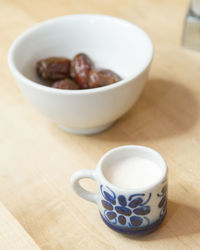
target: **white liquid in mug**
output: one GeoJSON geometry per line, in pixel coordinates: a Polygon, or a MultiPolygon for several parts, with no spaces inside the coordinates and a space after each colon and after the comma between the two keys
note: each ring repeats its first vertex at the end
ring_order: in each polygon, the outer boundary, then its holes
{"type": "Polygon", "coordinates": [[[152,161],[144,158],[133,156],[128,157],[122,158],[113,162],[110,166],[106,168],[106,170],[104,174],[107,180],[116,186],[123,188],[139,188],[147,186],[153,184],[159,180],[162,175],[162,168],[158,165],[152,161]]]}

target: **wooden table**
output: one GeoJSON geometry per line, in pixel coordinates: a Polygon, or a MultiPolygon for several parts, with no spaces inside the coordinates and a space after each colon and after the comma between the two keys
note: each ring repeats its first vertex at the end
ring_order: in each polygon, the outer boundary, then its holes
{"type": "Polygon", "coordinates": [[[12,249],[17,250],[38,250],[40,249],[18,222],[16,220],[2,204],[0,202],[0,248],[6,250],[12,249]]]}
{"type": "MultiPolygon", "coordinates": [[[[184,19],[189,1],[185,0],[85,0],[80,1],[68,0],[47,0],[39,1],[15,0],[0,0],[0,66],[0,109],[1,113],[0,132],[0,193],[1,201],[23,227],[41,249],[51,250],[70,249],[90,250],[107,249],[127,250],[134,249],[200,249],[200,123],[199,119],[200,107],[200,53],[187,50],[181,46],[181,37],[184,19]],[[117,16],[138,24],[148,32],[152,38],[155,46],[155,53],[148,83],[142,96],[135,106],[109,130],[101,134],[87,137],[72,135],[64,132],[37,111],[24,98],[17,87],[7,65],[7,55],[8,49],[13,40],[23,31],[34,24],[49,18],[72,13],[100,13],[117,16]],[[99,158],[108,150],[114,147],[127,144],[139,144],[151,147],[159,151],[165,158],[169,166],[169,198],[168,215],[162,227],[157,231],[145,237],[135,239],[117,234],[105,226],[99,217],[99,213],[95,205],[80,198],[73,192],[69,184],[70,177],[73,172],[82,168],[94,169],[99,158]]],[[[96,188],[95,183],[84,180],[83,185],[92,190],[96,188]]],[[[8,243],[7,248],[2,245],[0,236],[0,250],[9,249],[15,249],[8,243]]],[[[0,228],[3,223],[0,219],[0,228]]]]}

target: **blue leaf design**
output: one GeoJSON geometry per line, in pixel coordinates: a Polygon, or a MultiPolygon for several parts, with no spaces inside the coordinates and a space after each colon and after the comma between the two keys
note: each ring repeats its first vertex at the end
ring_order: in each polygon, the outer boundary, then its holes
{"type": "Polygon", "coordinates": [[[166,185],[168,184],[164,185],[160,193],[157,194],[158,197],[164,197],[162,196],[166,195],[168,186],[166,185]]]}
{"type": "Polygon", "coordinates": [[[161,200],[158,205],[159,208],[163,207],[166,202],[166,196],[164,196],[161,200]]]}
{"type": "Polygon", "coordinates": [[[137,215],[145,215],[149,213],[150,213],[150,209],[151,211],[150,206],[142,206],[144,207],[140,207],[133,210],[133,212],[137,215]]]}
{"type": "Polygon", "coordinates": [[[114,197],[111,196],[108,192],[104,191],[104,198],[108,201],[112,203],[114,206],[116,203],[116,202],[114,198],[114,197]]]}
{"type": "Polygon", "coordinates": [[[131,201],[128,205],[129,207],[134,208],[135,208],[143,202],[143,199],[139,197],[131,201]]]}
{"type": "Polygon", "coordinates": [[[146,194],[132,194],[134,195],[130,195],[128,199],[129,201],[134,197],[140,196],[144,196],[146,194]]]}
{"type": "Polygon", "coordinates": [[[123,216],[121,214],[118,218],[118,220],[121,225],[125,225],[126,223],[126,218],[123,216]]]}
{"type": "Polygon", "coordinates": [[[115,206],[115,210],[120,214],[122,214],[127,216],[131,215],[131,210],[128,208],[120,206],[115,206]]]}
{"type": "Polygon", "coordinates": [[[161,192],[163,193],[166,193],[167,191],[167,185],[166,185],[162,188],[161,192]]]}
{"type": "Polygon", "coordinates": [[[103,196],[106,200],[110,202],[114,205],[116,204],[116,200],[115,202],[116,197],[115,193],[107,186],[106,185],[107,190],[109,190],[111,194],[107,193],[109,192],[103,191],[103,186],[101,183],[100,188],[100,190],[103,196]]]}
{"type": "Polygon", "coordinates": [[[142,206],[146,205],[149,201],[151,197],[151,193],[149,193],[149,195],[147,199],[146,198],[146,202],[145,200],[142,204],[139,205],[142,206]]]}
{"type": "Polygon", "coordinates": [[[165,202],[162,208],[161,207],[160,217],[161,217],[166,213],[167,209],[167,200],[165,200],[165,202]]]}
{"type": "Polygon", "coordinates": [[[131,217],[130,218],[131,223],[133,226],[137,226],[136,227],[141,225],[143,221],[144,220],[140,217],[136,216],[133,216],[131,217]]]}
{"type": "Polygon", "coordinates": [[[111,220],[115,219],[117,215],[116,214],[115,212],[108,212],[107,211],[106,216],[111,220]]]}
{"type": "Polygon", "coordinates": [[[108,210],[113,210],[113,206],[108,202],[103,200],[101,201],[104,208],[108,210]]]}
{"type": "Polygon", "coordinates": [[[163,209],[166,210],[167,208],[167,200],[166,198],[164,205],[163,204],[163,209]]]}
{"type": "Polygon", "coordinates": [[[127,204],[127,202],[125,196],[121,195],[118,197],[118,201],[120,205],[125,207],[127,204]]]}

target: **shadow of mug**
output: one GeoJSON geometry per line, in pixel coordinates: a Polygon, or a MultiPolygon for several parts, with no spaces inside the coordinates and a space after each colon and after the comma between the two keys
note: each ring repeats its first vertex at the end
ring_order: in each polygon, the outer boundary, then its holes
{"type": "Polygon", "coordinates": [[[200,225],[199,220],[196,219],[200,217],[200,209],[181,203],[178,203],[174,201],[168,200],[168,208],[167,215],[161,226],[155,231],[144,237],[137,237],[130,235],[120,235],[120,237],[124,237],[128,240],[148,241],[152,241],[164,239],[180,237],[181,236],[188,235],[188,236],[193,234],[200,233],[200,225]]]}
{"type": "Polygon", "coordinates": [[[168,203],[168,213],[164,222],[160,229],[157,232],[153,233],[145,238],[143,239],[146,240],[154,240],[168,238],[173,238],[181,236],[194,234],[199,233],[200,233],[200,225],[199,220],[196,219],[200,217],[200,209],[196,208],[192,206],[181,203],[178,203],[174,201],[169,200],[168,203]]]}

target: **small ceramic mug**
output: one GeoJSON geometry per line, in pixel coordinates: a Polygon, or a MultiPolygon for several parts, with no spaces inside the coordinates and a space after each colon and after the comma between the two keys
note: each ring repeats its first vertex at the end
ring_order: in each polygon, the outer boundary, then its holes
{"type": "Polygon", "coordinates": [[[129,146],[123,146],[113,149],[105,154],[98,163],[96,170],[81,170],[74,173],[71,178],[71,185],[76,193],[83,198],[97,204],[102,218],[106,225],[118,232],[136,234],[145,234],[155,230],[162,222],[165,217],[167,208],[167,166],[161,155],[155,151],[149,148],[141,146],[127,145],[129,146]],[[121,157],[130,156],[132,155],[151,160],[159,166],[161,170],[161,175],[153,184],[140,188],[126,189],[115,186],[106,179],[104,174],[109,165],[121,157]],[[98,190],[97,193],[88,192],[79,185],[79,180],[83,178],[90,178],[96,181],[98,186],[98,190]]]}

